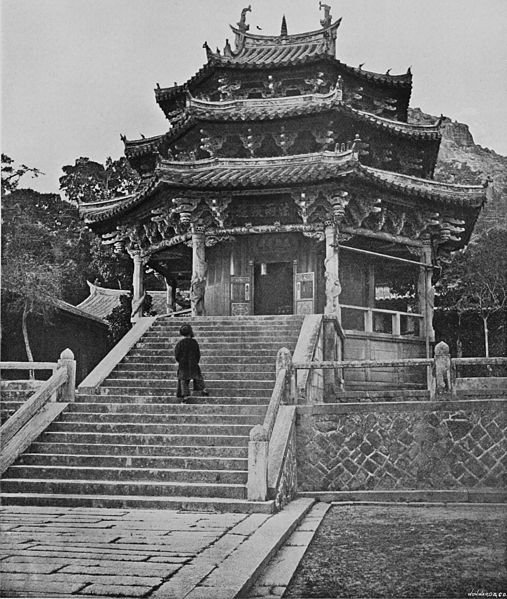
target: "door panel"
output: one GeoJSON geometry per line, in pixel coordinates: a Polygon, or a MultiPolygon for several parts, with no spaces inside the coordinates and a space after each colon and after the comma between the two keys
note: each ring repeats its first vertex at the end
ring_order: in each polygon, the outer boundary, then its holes
{"type": "Polygon", "coordinates": [[[288,262],[272,262],[274,263],[255,264],[254,271],[254,313],[260,315],[293,314],[293,276],[292,263],[288,262]]]}

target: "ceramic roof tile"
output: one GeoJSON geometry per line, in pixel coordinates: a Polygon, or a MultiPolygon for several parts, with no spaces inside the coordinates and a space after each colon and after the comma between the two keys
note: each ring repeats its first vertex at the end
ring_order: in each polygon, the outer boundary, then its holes
{"type": "Polygon", "coordinates": [[[364,181],[372,181],[380,187],[392,189],[413,197],[429,198],[438,202],[474,208],[481,206],[485,202],[486,192],[484,186],[466,186],[446,183],[395,173],[361,165],[353,149],[342,153],[327,152],[271,158],[245,159],[230,159],[218,158],[187,162],[162,160],[150,184],[137,193],[114,201],[81,205],[81,213],[87,222],[100,222],[126,212],[142,202],[156,190],[162,188],[211,191],[215,190],[256,189],[274,189],[299,184],[318,184],[352,175],[364,181]]]}
{"type": "Polygon", "coordinates": [[[198,121],[223,122],[232,122],[254,120],[271,120],[319,113],[325,110],[333,110],[361,121],[370,123],[374,127],[386,130],[403,137],[440,140],[441,136],[439,132],[440,120],[432,125],[418,125],[382,117],[350,107],[341,101],[341,93],[339,89],[334,89],[325,94],[312,94],[274,98],[247,99],[217,102],[212,102],[189,97],[187,101],[187,105],[178,125],[165,134],[147,139],[125,141],[125,153],[129,158],[156,152],[163,142],[169,143],[181,135],[198,121]]]}

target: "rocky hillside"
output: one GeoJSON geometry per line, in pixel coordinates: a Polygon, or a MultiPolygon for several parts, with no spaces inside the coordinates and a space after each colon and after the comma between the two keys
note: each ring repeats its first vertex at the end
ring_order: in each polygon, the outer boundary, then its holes
{"type": "MultiPolygon", "coordinates": [[[[490,180],[489,199],[477,223],[476,232],[495,226],[500,225],[507,228],[507,157],[499,155],[494,151],[476,144],[466,124],[462,124],[445,117],[441,127],[442,139],[435,174],[435,179],[447,182],[467,184],[481,184],[486,180],[490,180]]],[[[409,121],[414,123],[425,124],[433,123],[437,117],[423,113],[418,107],[409,110],[409,121]]]]}

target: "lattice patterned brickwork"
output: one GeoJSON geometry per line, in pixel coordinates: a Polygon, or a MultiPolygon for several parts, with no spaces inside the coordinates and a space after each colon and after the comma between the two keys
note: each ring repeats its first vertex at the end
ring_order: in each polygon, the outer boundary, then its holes
{"type": "Polygon", "coordinates": [[[363,403],[357,411],[354,405],[341,405],[337,411],[333,406],[320,407],[312,413],[311,408],[300,409],[297,429],[298,491],[334,490],[411,489],[446,489],[480,487],[504,488],[506,480],[507,452],[507,402],[480,401],[480,406],[470,408],[470,402],[460,410],[455,404],[447,409],[436,409],[426,402],[407,408],[376,404],[366,409],[363,403]]]}

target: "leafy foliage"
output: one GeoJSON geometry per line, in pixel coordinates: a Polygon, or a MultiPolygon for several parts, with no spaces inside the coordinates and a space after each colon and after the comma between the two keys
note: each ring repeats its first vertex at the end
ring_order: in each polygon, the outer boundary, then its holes
{"type": "Polygon", "coordinates": [[[477,314],[482,320],[484,331],[484,338],[485,354],[489,354],[489,339],[488,320],[494,315],[504,312],[507,308],[507,229],[496,228],[485,232],[468,246],[466,250],[455,255],[452,262],[443,275],[436,286],[438,306],[455,312],[460,316],[471,314],[477,314]]]}
{"type": "MultiPolygon", "coordinates": [[[[131,320],[132,294],[125,294],[120,297],[120,305],[113,309],[110,315],[105,318],[109,326],[109,338],[112,345],[114,345],[119,342],[124,335],[129,331],[132,326],[131,320]]],[[[146,294],[143,306],[143,313],[146,315],[154,315],[152,308],[152,297],[148,294],[146,294]]]]}
{"type": "Polygon", "coordinates": [[[14,160],[7,155],[2,153],[1,158],[1,187],[2,195],[11,193],[17,188],[21,178],[27,173],[31,173],[32,177],[36,177],[43,174],[40,170],[23,164],[16,166],[14,160]]]}
{"type": "Polygon", "coordinates": [[[56,309],[58,299],[62,297],[69,268],[72,269],[62,246],[67,241],[66,237],[58,236],[50,225],[44,208],[50,203],[60,201],[58,196],[44,196],[33,191],[17,190],[3,197],[2,268],[2,302],[11,319],[20,319],[28,360],[33,359],[29,341],[27,322],[29,315],[40,315],[44,322],[49,322],[56,309]]]}
{"type": "Polygon", "coordinates": [[[139,176],[130,166],[125,156],[115,161],[107,157],[105,166],[86,157],[76,159],[74,165],[63,166],[62,169],[65,174],[60,178],[60,188],[65,194],[69,201],[78,204],[111,199],[118,196],[127,195],[133,192],[139,180],[139,176]]]}

